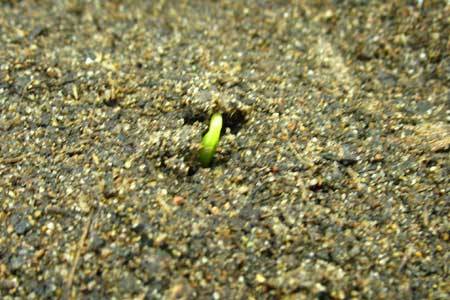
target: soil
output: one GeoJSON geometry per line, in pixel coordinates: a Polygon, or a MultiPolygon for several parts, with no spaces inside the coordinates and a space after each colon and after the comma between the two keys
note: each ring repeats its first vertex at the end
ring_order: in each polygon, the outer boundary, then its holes
{"type": "Polygon", "coordinates": [[[83,0],[49,1],[10,1],[0,3],[0,299],[449,299],[450,165],[450,3],[446,1],[328,1],[193,1],[93,1],[83,0]],[[212,113],[222,112],[225,128],[212,166],[202,169],[196,157],[212,113]]]}

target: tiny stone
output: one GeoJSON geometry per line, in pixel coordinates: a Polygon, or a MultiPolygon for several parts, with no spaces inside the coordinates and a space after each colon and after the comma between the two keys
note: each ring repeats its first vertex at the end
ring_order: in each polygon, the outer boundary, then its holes
{"type": "Polygon", "coordinates": [[[257,283],[261,283],[259,284],[266,282],[266,278],[261,274],[259,273],[257,274],[255,279],[257,283]]]}
{"type": "Polygon", "coordinates": [[[180,206],[180,205],[184,204],[185,200],[183,197],[179,196],[174,196],[173,201],[174,205],[180,206]]]}
{"type": "Polygon", "coordinates": [[[22,235],[28,232],[32,227],[30,223],[25,219],[21,219],[14,227],[15,231],[18,235],[22,235]]]}

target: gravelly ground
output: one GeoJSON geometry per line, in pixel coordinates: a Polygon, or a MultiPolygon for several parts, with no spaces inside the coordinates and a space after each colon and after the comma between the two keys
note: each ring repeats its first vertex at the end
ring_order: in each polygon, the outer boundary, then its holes
{"type": "Polygon", "coordinates": [[[450,3],[444,1],[396,1],[228,1],[1,1],[0,6],[0,257],[0,299],[449,299],[449,253],[450,41],[450,3]],[[222,111],[226,126],[213,167],[200,169],[195,156],[211,113],[222,111]]]}

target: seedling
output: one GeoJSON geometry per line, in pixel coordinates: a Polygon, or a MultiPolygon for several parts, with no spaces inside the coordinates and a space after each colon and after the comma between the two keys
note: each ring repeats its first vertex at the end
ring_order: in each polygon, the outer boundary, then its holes
{"type": "Polygon", "coordinates": [[[220,139],[220,135],[222,127],[223,121],[221,113],[216,113],[212,115],[210,122],[209,130],[202,139],[201,147],[198,158],[203,167],[207,167],[209,166],[216,151],[216,149],[220,139]]]}

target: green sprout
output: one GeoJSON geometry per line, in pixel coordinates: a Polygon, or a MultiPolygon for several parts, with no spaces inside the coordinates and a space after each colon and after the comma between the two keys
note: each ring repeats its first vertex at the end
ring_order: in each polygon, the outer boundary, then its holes
{"type": "Polygon", "coordinates": [[[220,135],[222,127],[223,121],[221,113],[216,113],[212,115],[210,122],[209,130],[202,139],[201,147],[198,158],[203,167],[207,167],[209,166],[214,155],[218,144],[220,139],[220,135]]]}

